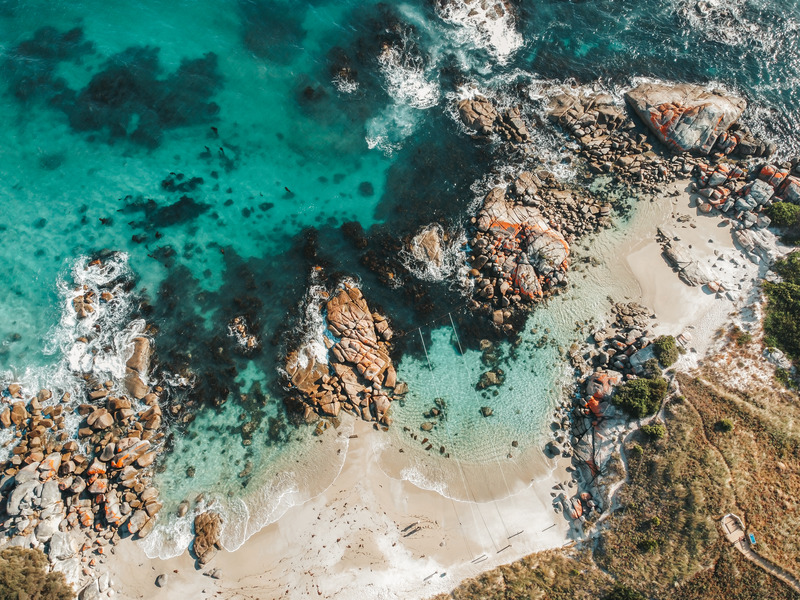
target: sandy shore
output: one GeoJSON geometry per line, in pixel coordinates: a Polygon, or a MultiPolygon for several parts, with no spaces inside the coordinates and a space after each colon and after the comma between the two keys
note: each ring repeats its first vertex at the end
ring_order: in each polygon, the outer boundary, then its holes
{"type": "MultiPolygon", "coordinates": [[[[567,521],[552,510],[551,486],[568,479],[567,460],[549,461],[538,450],[515,462],[524,464],[528,479],[516,478],[510,494],[487,483],[475,497],[479,502],[456,501],[398,478],[390,456],[381,453],[384,435],[362,422],[357,422],[342,471],[327,490],[303,504],[289,509],[279,520],[260,531],[234,552],[221,552],[204,570],[221,569],[221,579],[213,579],[196,568],[188,552],[171,560],[148,559],[136,543],[119,543],[109,563],[114,588],[122,598],[224,598],[228,599],[263,598],[423,598],[451,589],[461,580],[536,551],[561,546],[569,542],[567,521]],[[165,588],[157,588],[153,582],[161,572],[169,575],[165,588]]],[[[742,306],[759,270],[734,247],[729,226],[718,216],[699,214],[685,179],[665,187],[662,199],[638,208],[628,233],[603,249],[599,276],[612,279],[627,294],[614,300],[635,300],[654,310],[658,332],[676,335],[688,331],[693,338],[680,366],[690,366],[712,345],[714,332],[729,321],[730,314],[742,306]],[[718,298],[706,288],[688,287],[664,261],[655,233],[658,226],[667,226],[695,251],[698,258],[707,262],[738,299],[718,298]]]]}
{"type": "Polygon", "coordinates": [[[718,213],[705,214],[698,211],[696,197],[689,193],[689,180],[679,180],[665,187],[662,199],[654,204],[635,229],[629,240],[619,251],[620,256],[624,256],[624,266],[634,278],[640,290],[638,302],[651,309],[656,316],[657,332],[676,336],[687,332],[692,338],[687,345],[688,353],[681,358],[678,368],[691,367],[706,354],[715,341],[715,333],[729,322],[731,315],[749,303],[749,292],[758,281],[759,267],[742,254],[734,245],[730,222],[718,213]],[[705,286],[691,287],[685,284],[665,261],[655,235],[657,227],[661,227],[677,235],[682,244],[690,246],[694,258],[706,264],[715,276],[733,296],[734,300],[718,296],[705,286]]]}
{"type": "Polygon", "coordinates": [[[386,474],[377,461],[382,435],[366,423],[358,422],[341,473],[326,491],[304,504],[290,509],[276,522],[257,533],[235,552],[218,554],[204,570],[218,568],[223,572],[219,581],[201,574],[188,552],[170,560],[148,559],[137,544],[125,541],[117,546],[108,564],[114,587],[121,598],[287,598],[422,598],[450,589],[463,579],[530,553],[567,544],[568,523],[552,510],[551,487],[567,478],[562,468],[550,471],[554,466],[541,455],[540,464],[530,464],[532,472],[542,473],[535,482],[514,488],[512,495],[489,503],[455,501],[386,474]],[[154,586],[155,577],[164,572],[169,576],[165,588],[154,586]],[[471,562],[484,554],[485,560],[471,562]]]}

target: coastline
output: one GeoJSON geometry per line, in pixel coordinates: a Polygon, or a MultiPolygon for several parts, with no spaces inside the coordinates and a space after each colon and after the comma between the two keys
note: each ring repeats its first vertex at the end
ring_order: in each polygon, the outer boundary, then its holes
{"type": "MultiPolygon", "coordinates": [[[[135,543],[119,544],[109,562],[115,587],[123,598],[196,597],[204,593],[230,599],[249,597],[309,597],[316,593],[329,598],[422,598],[450,590],[461,580],[538,551],[569,544],[569,521],[552,510],[551,488],[570,478],[567,459],[547,460],[538,448],[513,461],[534,475],[530,485],[519,480],[511,493],[489,494],[487,484],[475,503],[451,499],[398,478],[403,462],[386,452],[385,434],[375,430],[367,423],[357,420],[341,472],[325,491],[302,504],[288,509],[281,518],[252,536],[237,551],[220,553],[204,572],[219,568],[222,579],[213,579],[196,569],[188,551],[171,560],[148,559],[135,543]],[[514,535],[512,546],[497,553],[505,530],[514,535]],[[169,576],[164,588],[154,588],[155,577],[163,572],[169,576]],[[476,564],[470,561],[484,553],[488,558],[476,564]]],[[[677,366],[682,370],[696,363],[713,345],[713,333],[727,322],[730,315],[746,298],[757,278],[758,266],[748,261],[735,247],[728,227],[720,227],[721,219],[699,213],[686,178],[665,186],[661,200],[638,206],[625,234],[606,246],[603,253],[627,258],[602,265],[588,282],[579,282],[579,290],[597,277],[613,279],[615,287],[626,293],[625,299],[641,302],[656,314],[655,332],[677,335],[692,331],[691,349],[677,366]],[[699,287],[686,286],[663,258],[655,230],[666,225],[674,226],[705,260],[716,260],[718,252],[734,259],[717,263],[722,277],[744,281],[737,304],[699,287]]]]}
{"type": "Polygon", "coordinates": [[[465,578],[537,551],[563,546],[567,541],[567,522],[551,510],[550,487],[564,477],[564,464],[502,499],[478,503],[453,500],[386,474],[375,459],[382,434],[360,420],[356,425],[341,473],[325,491],[303,504],[290,508],[280,519],[253,535],[238,551],[220,553],[204,570],[220,569],[222,579],[212,579],[196,568],[188,551],[170,560],[148,559],[138,544],[118,544],[108,562],[114,586],[122,598],[146,598],[199,597],[204,593],[230,599],[248,597],[309,597],[318,593],[328,598],[425,597],[448,590],[465,578]],[[155,578],[165,572],[168,576],[165,588],[154,587],[155,578]],[[513,535],[512,546],[496,553],[504,545],[506,529],[513,535]],[[470,561],[484,553],[489,558],[474,564],[470,561]]]}

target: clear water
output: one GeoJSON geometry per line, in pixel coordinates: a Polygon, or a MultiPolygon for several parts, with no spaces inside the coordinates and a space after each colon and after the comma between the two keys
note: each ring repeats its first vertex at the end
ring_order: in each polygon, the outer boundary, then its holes
{"type": "MultiPolygon", "coordinates": [[[[98,1],[0,0],[0,196],[5,213],[0,228],[0,271],[6,292],[0,302],[0,371],[3,379],[69,389],[80,385],[73,374],[76,330],[63,319],[74,267],[92,253],[105,248],[122,251],[136,284],[125,308],[103,323],[117,350],[90,367],[100,376],[120,367],[132,323],[141,317],[160,328],[154,339],[162,367],[159,382],[183,374],[196,382],[192,393],[224,407],[203,409],[194,423],[176,436],[159,478],[169,511],[200,493],[227,511],[226,545],[233,548],[254,531],[331,481],[346,453],[347,424],[317,439],[308,428],[289,426],[274,385],[281,333],[305,291],[313,264],[360,278],[371,302],[392,316],[404,357],[398,373],[412,388],[404,404],[396,406],[387,448],[407,447],[405,476],[453,495],[464,494],[448,478],[454,459],[473,465],[503,463],[511,476],[523,467],[517,458],[540,447],[565,374],[561,349],[576,339],[575,322],[604,314],[608,296],[631,291],[595,272],[573,273],[573,291],[534,312],[516,352],[503,348],[506,384],[486,397],[474,387],[484,367],[458,291],[445,282],[403,274],[397,287],[384,286],[339,228],[346,221],[359,221],[378,256],[397,253],[394,244],[434,220],[456,235],[490,181],[486,174],[507,164],[499,148],[472,143],[454,117],[453,100],[475,89],[511,100],[527,98],[526,112],[541,116],[549,81],[592,83],[619,91],[638,77],[719,83],[748,97],[750,126],[780,144],[783,156],[797,151],[800,3],[790,0],[708,1],[711,13],[701,18],[694,2],[671,0],[520,3],[517,19],[481,33],[454,14],[439,15],[428,2],[234,0],[221,2],[148,0],[113,7],[98,1]],[[408,438],[437,397],[448,401],[448,430],[434,430],[434,457],[408,438]],[[228,320],[245,313],[264,344],[261,353],[243,357],[225,332],[228,320]],[[257,421],[250,446],[242,445],[241,423],[257,421]],[[431,302],[415,304],[404,291],[414,286],[431,302]],[[452,313],[466,350],[462,356],[447,315],[452,313]],[[355,72],[355,84],[336,76],[345,63],[355,72]],[[316,257],[309,257],[310,228],[316,233],[316,257]],[[480,417],[480,406],[493,407],[494,417],[480,417]],[[443,444],[453,458],[435,458],[443,444]],[[552,343],[539,345],[546,328],[552,343]],[[250,461],[250,475],[238,477],[250,461]]],[[[535,148],[527,166],[543,164],[566,179],[572,167],[561,162],[562,137],[544,125],[534,130],[535,148]]],[[[166,555],[185,547],[188,523],[169,517],[153,538],[147,552],[166,555]]],[[[613,263],[616,232],[601,236],[592,250],[613,263]]]]}

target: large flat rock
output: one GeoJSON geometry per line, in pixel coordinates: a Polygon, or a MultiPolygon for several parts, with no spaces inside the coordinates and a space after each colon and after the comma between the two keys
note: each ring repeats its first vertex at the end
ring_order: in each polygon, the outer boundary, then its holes
{"type": "Polygon", "coordinates": [[[746,100],[718,90],[712,90],[692,84],[644,83],[625,93],[625,98],[637,114],[662,142],[677,152],[692,152],[700,154],[707,154],[711,151],[719,136],[726,131],[739,117],[746,107],[746,100]]]}

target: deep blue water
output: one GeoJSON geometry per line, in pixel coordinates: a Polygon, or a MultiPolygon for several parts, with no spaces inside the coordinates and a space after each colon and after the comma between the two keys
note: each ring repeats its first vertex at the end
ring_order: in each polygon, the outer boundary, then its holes
{"type": "MultiPolygon", "coordinates": [[[[413,388],[408,408],[397,407],[399,422],[412,422],[431,399],[417,327],[443,370],[461,368],[448,327],[451,312],[468,345],[481,337],[463,313],[463,299],[451,282],[422,280],[397,261],[405,239],[435,220],[456,236],[462,231],[487,172],[509,160],[497,146],[475,144],[458,123],[452,106],[467,86],[525,103],[528,116],[542,115],[544,81],[597,83],[611,90],[622,90],[638,77],[720,84],[745,96],[751,106],[744,120],[757,132],[780,144],[782,156],[797,152],[800,3],[791,0],[711,1],[702,3],[666,0],[520,2],[514,19],[483,35],[438,12],[433,2],[310,1],[144,1],[111,7],[105,1],[0,1],[0,196],[4,213],[0,226],[0,274],[5,292],[0,303],[0,373],[38,385],[68,379],[63,367],[76,336],[62,318],[74,264],[102,248],[124,252],[134,285],[129,307],[114,325],[120,329],[137,316],[154,325],[160,381],[183,375],[197,382],[188,396],[209,407],[186,434],[179,434],[162,483],[174,502],[204,489],[230,491],[228,473],[219,471],[218,453],[230,452],[229,471],[252,462],[254,474],[233,496],[264,490],[252,528],[268,521],[279,497],[302,493],[303,484],[275,482],[281,457],[307,455],[306,430],[290,428],[274,385],[281,340],[305,292],[312,265],[359,278],[371,303],[394,319],[400,349],[409,352],[402,367],[413,388]],[[244,313],[263,342],[260,353],[244,357],[227,334],[227,321],[244,313]],[[240,446],[241,416],[260,422],[252,446],[240,446]],[[200,475],[187,483],[181,473],[194,465],[200,475]],[[388,282],[385,272],[397,270],[400,286],[388,282]]],[[[527,420],[509,418],[508,437],[519,436],[514,421],[531,431],[531,445],[558,393],[556,381],[560,363],[553,345],[507,362],[521,382],[500,399],[510,406],[533,405],[527,420]]],[[[468,428],[482,399],[464,381],[480,373],[479,353],[466,354],[465,376],[441,384],[466,407],[453,426],[468,428]]],[[[568,178],[570,171],[557,154],[564,138],[542,121],[527,166],[541,164],[568,178]]],[[[479,437],[460,448],[464,459],[505,452],[488,444],[493,434],[472,427],[479,437]]],[[[564,333],[575,315],[561,317],[564,333]]]]}

